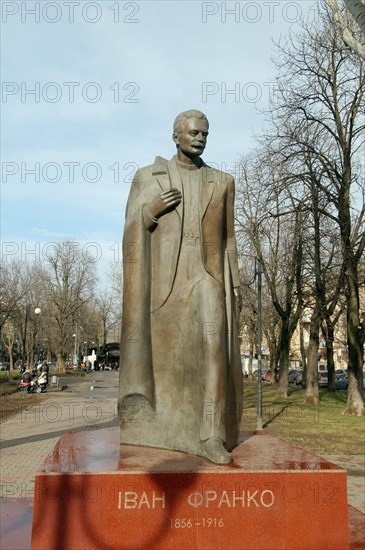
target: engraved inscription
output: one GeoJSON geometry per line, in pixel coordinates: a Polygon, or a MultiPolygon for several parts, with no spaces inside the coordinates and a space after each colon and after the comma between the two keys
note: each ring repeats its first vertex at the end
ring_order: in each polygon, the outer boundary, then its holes
{"type": "Polygon", "coordinates": [[[224,522],[223,518],[219,517],[220,518],[214,517],[210,517],[206,518],[202,518],[199,520],[195,520],[191,518],[170,518],[170,527],[176,529],[182,529],[187,528],[189,529],[193,527],[212,528],[219,528],[224,527],[224,522]]]}
{"type": "Polygon", "coordinates": [[[212,503],[214,507],[220,508],[253,507],[262,507],[269,508],[273,506],[275,501],[274,493],[270,490],[259,491],[259,490],[252,491],[248,490],[243,490],[239,492],[233,491],[228,491],[224,490],[220,493],[214,490],[210,490],[203,493],[197,492],[191,493],[188,497],[188,504],[195,508],[201,507],[209,508],[212,503]]]}
{"type": "Polygon", "coordinates": [[[144,491],[142,493],[138,493],[134,491],[118,491],[118,509],[148,509],[165,508],[165,494],[164,492],[159,495],[154,491],[148,493],[144,491]]]}

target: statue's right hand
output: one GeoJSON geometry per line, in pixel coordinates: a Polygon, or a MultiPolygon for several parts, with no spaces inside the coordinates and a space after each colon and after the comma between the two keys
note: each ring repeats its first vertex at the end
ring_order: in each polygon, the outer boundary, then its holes
{"type": "Polygon", "coordinates": [[[175,209],[181,202],[182,198],[182,192],[175,188],[172,188],[167,191],[163,192],[147,205],[149,212],[157,219],[171,211],[175,209]]]}

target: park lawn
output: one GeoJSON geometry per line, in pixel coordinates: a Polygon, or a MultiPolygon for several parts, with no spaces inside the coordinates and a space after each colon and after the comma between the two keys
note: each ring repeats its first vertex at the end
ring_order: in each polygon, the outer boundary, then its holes
{"type": "MultiPolygon", "coordinates": [[[[19,389],[19,382],[21,378],[21,375],[19,371],[10,371],[10,377],[8,377],[6,372],[2,371],[0,373],[0,422],[1,422],[13,416],[18,413],[28,409],[40,401],[46,400],[48,398],[48,394],[29,394],[25,392],[21,392],[19,389]]],[[[62,373],[56,372],[56,376],[62,373]]]]}
{"type": "MultiPolygon", "coordinates": [[[[347,398],[347,392],[329,392],[325,389],[320,391],[320,406],[309,406],[304,403],[305,390],[292,387],[288,388],[288,398],[276,397],[276,386],[263,384],[263,417],[264,429],[279,437],[295,445],[317,454],[365,454],[365,417],[354,417],[341,414],[345,409],[347,398]]],[[[244,404],[243,417],[241,425],[242,430],[256,429],[257,393],[257,384],[244,384],[244,404]]]]}
{"type": "Polygon", "coordinates": [[[3,371],[0,371],[0,396],[2,396],[17,392],[19,389],[18,385],[21,378],[19,371],[11,371],[9,377],[7,372],[3,371]]]}
{"type": "MultiPolygon", "coordinates": [[[[11,371],[9,377],[5,371],[0,371],[0,396],[10,395],[19,391],[19,383],[21,379],[21,373],[17,370],[15,371],[11,371]]],[[[49,374],[49,379],[53,376],[62,377],[84,377],[86,373],[81,371],[75,371],[71,370],[64,372],[52,370],[49,374]]]]}
{"type": "Polygon", "coordinates": [[[2,395],[0,398],[0,422],[4,421],[17,414],[23,412],[28,409],[34,406],[38,402],[46,400],[49,396],[46,394],[32,394],[17,392],[17,393],[6,395],[2,395]]]}

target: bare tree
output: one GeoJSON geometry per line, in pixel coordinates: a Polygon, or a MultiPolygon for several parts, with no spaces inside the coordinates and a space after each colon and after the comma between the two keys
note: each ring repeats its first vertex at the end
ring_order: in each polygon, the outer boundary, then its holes
{"type": "Polygon", "coordinates": [[[238,236],[243,235],[250,241],[261,264],[273,305],[280,319],[280,330],[278,348],[280,374],[278,395],[287,397],[290,343],[303,309],[302,292],[302,222],[300,210],[293,208],[292,201],[285,187],[279,184],[287,176],[282,172],[283,166],[275,165],[267,155],[256,151],[255,158],[242,159],[241,177],[237,180],[237,210],[238,236]]]}
{"type": "Polygon", "coordinates": [[[315,161],[320,175],[315,184],[326,199],[327,203],[333,206],[336,213],[327,208],[322,212],[338,224],[342,258],[342,271],[345,281],[347,325],[347,339],[349,358],[349,387],[346,414],[362,415],[364,411],[362,370],[365,333],[365,321],[360,319],[360,309],[358,271],[365,247],[364,222],[365,218],[364,183],[358,161],[359,152],[364,145],[364,102],[365,84],[364,63],[346,47],[325,13],[322,26],[303,24],[303,30],[296,35],[290,35],[285,43],[278,45],[279,54],[277,58],[278,83],[273,112],[274,125],[282,147],[285,140],[289,155],[302,154],[305,150],[315,161]],[[290,134],[286,131],[285,124],[288,120],[292,121],[290,134]]]}
{"type": "Polygon", "coordinates": [[[2,326],[2,342],[5,348],[6,354],[9,358],[9,368],[11,372],[14,369],[13,360],[13,349],[15,338],[15,333],[14,326],[9,320],[2,326]]]}
{"type": "Polygon", "coordinates": [[[48,276],[44,282],[47,292],[49,311],[49,319],[55,333],[55,350],[57,358],[57,366],[58,370],[64,370],[65,366],[64,362],[70,347],[70,343],[75,326],[75,320],[82,306],[91,299],[96,279],[94,262],[92,258],[79,248],[79,244],[71,240],[65,240],[56,244],[53,249],[49,249],[47,256],[45,260],[48,276]]]}
{"type": "Polygon", "coordinates": [[[2,341],[6,348],[10,363],[10,368],[13,368],[13,349],[16,341],[21,352],[22,360],[32,367],[34,359],[35,340],[40,327],[40,319],[34,312],[40,310],[44,299],[41,282],[43,275],[41,264],[17,260],[11,262],[5,263],[2,268],[1,289],[1,328],[2,341]]]}
{"type": "Polygon", "coordinates": [[[17,311],[19,304],[26,296],[29,292],[31,285],[31,280],[24,270],[25,263],[19,260],[11,260],[13,261],[5,262],[0,268],[0,322],[0,334],[2,329],[2,328],[9,318],[17,311]]]}
{"type": "Polygon", "coordinates": [[[302,195],[292,196],[294,204],[303,211],[303,216],[306,220],[305,224],[304,253],[306,263],[303,292],[307,306],[311,310],[310,323],[310,334],[306,364],[306,404],[319,404],[318,377],[318,362],[319,334],[322,327],[329,351],[327,358],[327,364],[329,376],[329,388],[334,389],[335,378],[334,373],[333,348],[333,329],[343,309],[338,307],[340,297],[344,287],[344,279],[343,262],[338,259],[341,254],[336,223],[334,219],[334,208],[320,188],[323,171],[322,167],[316,163],[316,158],[304,146],[296,147],[296,137],[292,130],[289,122],[284,127],[288,136],[287,140],[278,140],[283,148],[272,155],[280,162],[292,163],[288,168],[291,174],[286,180],[290,190],[292,185],[296,186],[298,180],[302,183],[304,191],[302,195]],[[330,345],[332,337],[332,348],[330,345]]]}
{"type": "Polygon", "coordinates": [[[117,300],[115,294],[112,292],[104,290],[96,299],[95,305],[100,329],[101,339],[101,343],[105,348],[111,329],[114,327],[120,322],[121,316],[120,300],[117,300]]]}

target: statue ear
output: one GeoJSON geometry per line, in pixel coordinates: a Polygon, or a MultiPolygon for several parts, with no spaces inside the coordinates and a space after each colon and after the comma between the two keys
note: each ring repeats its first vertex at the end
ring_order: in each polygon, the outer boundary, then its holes
{"type": "Polygon", "coordinates": [[[173,133],[172,137],[174,142],[178,147],[179,144],[179,139],[178,134],[174,133],[173,133]]]}

